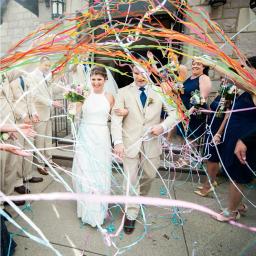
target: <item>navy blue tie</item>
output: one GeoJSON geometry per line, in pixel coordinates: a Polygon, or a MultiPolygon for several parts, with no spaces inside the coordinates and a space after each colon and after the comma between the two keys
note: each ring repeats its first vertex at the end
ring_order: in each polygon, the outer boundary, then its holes
{"type": "Polygon", "coordinates": [[[21,76],[19,77],[20,81],[20,84],[24,92],[25,89],[25,86],[23,78],[21,76]]]}
{"type": "Polygon", "coordinates": [[[140,98],[143,108],[144,108],[147,98],[147,96],[145,92],[145,87],[141,87],[138,89],[142,92],[140,94],[140,98]]]}

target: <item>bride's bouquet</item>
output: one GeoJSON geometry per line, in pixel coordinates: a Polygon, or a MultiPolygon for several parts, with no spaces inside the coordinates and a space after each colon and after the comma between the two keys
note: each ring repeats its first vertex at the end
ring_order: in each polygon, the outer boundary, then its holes
{"type": "Polygon", "coordinates": [[[74,85],[74,84],[66,88],[66,90],[64,94],[64,98],[69,101],[68,110],[68,114],[71,116],[75,116],[77,113],[77,103],[83,103],[86,98],[88,97],[89,91],[86,87],[86,89],[84,89],[79,85],[74,85]]]}

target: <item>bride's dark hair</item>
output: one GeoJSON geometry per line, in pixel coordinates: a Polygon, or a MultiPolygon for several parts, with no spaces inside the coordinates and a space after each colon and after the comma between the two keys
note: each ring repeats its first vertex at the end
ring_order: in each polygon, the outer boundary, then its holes
{"type": "Polygon", "coordinates": [[[106,80],[107,78],[107,72],[105,68],[106,67],[99,66],[95,66],[91,69],[90,76],[95,75],[100,75],[104,77],[106,80]]]}

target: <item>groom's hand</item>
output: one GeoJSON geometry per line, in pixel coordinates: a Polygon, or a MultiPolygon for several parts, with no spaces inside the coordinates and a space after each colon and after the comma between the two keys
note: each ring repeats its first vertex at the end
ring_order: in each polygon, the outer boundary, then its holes
{"type": "Polygon", "coordinates": [[[114,147],[114,151],[117,156],[122,160],[124,156],[124,145],[120,143],[120,144],[115,145],[114,147]]]}
{"type": "Polygon", "coordinates": [[[164,132],[164,129],[162,125],[160,124],[158,125],[156,125],[152,127],[151,132],[152,135],[158,136],[164,132]]]}

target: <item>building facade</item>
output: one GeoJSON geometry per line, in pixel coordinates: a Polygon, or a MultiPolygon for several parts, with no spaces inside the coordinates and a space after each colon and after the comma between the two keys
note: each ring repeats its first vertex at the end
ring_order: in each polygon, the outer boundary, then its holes
{"type": "MultiPolygon", "coordinates": [[[[217,22],[224,31],[232,40],[238,47],[242,53],[244,53],[246,57],[256,56],[256,15],[254,11],[250,9],[250,0],[227,0],[225,4],[218,7],[211,7],[208,0],[190,0],[189,3],[195,10],[199,10],[200,7],[207,11],[211,20],[217,22]]],[[[221,41],[208,31],[205,31],[221,46],[223,46],[223,50],[228,56],[235,58],[236,56],[230,47],[224,46],[223,41],[221,41]]],[[[214,88],[215,92],[219,83],[219,74],[211,71],[210,75],[214,88]]],[[[184,62],[189,68],[191,60],[184,60],[184,62]]],[[[190,55],[193,55],[193,51],[191,49],[190,55]]],[[[190,34],[189,30],[184,33],[190,34]]]]}
{"type": "MultiPolygon", "coordinates": [[[[230,37],[234,37],[233,40],[242,52],[248,57],[255,55],[256,47],[256,26],[255,22],[256,16],[254,12],[249,7],[250,0],[227,0],[225,5],[214,8],[210,6],[208,0],[190,0],[189,3],[194,8],[204,8],[209,14],[211,19],[219,23],[225,32],[230,37]]],[[[38,13],[34,13],[30,10],[24,7],[21,3],[27,1],[11,0],[6,0],[6,7],[4,13],[2,13],[2,23],[0,27],[1,34],[0,35],[1,56],[7,53],[9,48],[32,31],[36,29],[39,25],[52,20],[53,11],[52,4],[53,1],[47,0],[34,0],[38,2],[38,13]]],[[[88,5],[89,0],[63,0],[65,7],[65,13],[72,13],[88,5]]],[[[232,51],[227,47],[223,47],[224,51],[229,55],[234,57],[232,51]]],[[[189,31],[185,31],[185,33],[189,33],[189,31]]],[[[223,42],[217,42],[221,44],[223,42]]]]}

